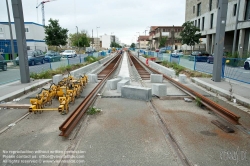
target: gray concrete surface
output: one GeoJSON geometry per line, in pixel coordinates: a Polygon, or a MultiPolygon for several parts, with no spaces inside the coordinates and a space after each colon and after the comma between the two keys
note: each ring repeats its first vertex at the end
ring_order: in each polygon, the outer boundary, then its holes
{"type": "Polygon", "coordinates": [[[187,157],[192,164],[192,165],[203,166],[209,166],[214,165],[218,166],[223,165],[239,165],[244,166],[249,165],[249,155],[250,145],[249,135],[247,135],[236,128],[232,126],[231,127],[237,132],[233,133],[226,133],[211,123],[212,120],[218,120],[223,123],[230,126],[231,125],[219,118],[209,111],[200,108],[196,106],[194,101],[190,103],[188,103],[183,100],[164,100],[164,102],[158,99],[153,99],[153,103],[161,115],[168,126],[169,129],[187,157]]]}
{"type": "Polygon", "coordinates": [[[157,122],[152,113],[147,106],[146,102],[142,101],[127,99],[116,98],[111,100],[105,98],[101,98],[96,102],[95,107],[102,109],[101,113],[90,118],[87,129],[84,132],[82,140],[76,150],[82,150],[86,151],[85,156],[86,165],[141,165],[150,166],[155,165],[160,166],[170,165],[172,166],[180,164],[169,144],[167,143],[161,130],[157,124],[157,122]]]}
{"type": "Polygon", "coordinates": [[[159,74],[150,74],[150,79],[152,83],[162,83],[163,79],[163,75],[159,74]]]}
{"type": "Polygon", "coordinates": [[[126,98],[138,100],[150,101],[152,97],[152,89],[150,88],[140,87],[138,86],[126,85],[121,88],[121,96],[124,98],[126,98]]]}
{"type": "Polygon", "coordinates": [[[107,80],[107,86],[110,90],[114,90],[118,88],[117,87],[118,82],[119,82],[123,79],[119,78],[115,78],[113,79],[107,80]]]}
{"type": "Polygon", "coordinates": [[[121,92],[121,90],[122,86],[127,85],[131,84],[130,83],[130,80],[125,79],[120,81],[117,83],[117,92],[121,92]]]}
{"type": "Polygon", "coordinates": [[[220,82],[215,82],[213,81],[209,78],[191,78],[192,81],[198,85],[203,87],[207,89],[209,91],[211,91],[227,98],[235,98],[237,103],[241,104],[247,107],[250,107],[250,93],[248,93],[250,90],[250,85],[248,84],[238,82],[230,80],[223,80],[220,82]]]}
{"type": "Polygon", "coordinates": [[[29,92],[34,90],[38,87],[44,86],[44,85],[49,83],[52,80],[50,79],[43,79],[39,80],[31,80],[31,82],[29,83],[21,84],[20,81],[13,82],[11,83],[0,86],[0,102],[3,101],[5,102],[10,101],[23,95],[29,92]]]}
{"type": "Polygon", "coordinates": [[[168,95],[167,94],[167,88],[165,84],[152,84],[152,95],[155,95],[160,97],[168,95]]]}

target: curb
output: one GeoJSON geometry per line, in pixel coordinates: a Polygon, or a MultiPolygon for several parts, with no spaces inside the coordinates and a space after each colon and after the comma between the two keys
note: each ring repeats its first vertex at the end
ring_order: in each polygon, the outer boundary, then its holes
{"type": "Polygon", "coordinates": [[[223,89],[217,87],[211,84],[205,82],[197,78],[191,78],[191,81],[199,86],[200,86],[211,92],[219,94],[219,95],[228,99],[230,99],[233,96],[236,100],[236,103],[241,104],[241,105],[249,108],[250,106],[250,100],[241,96],[240,96],[236,94],[232,94],[232,96],[230,94],[229,91],[227,91],[223,89]]]}
{"type": "Polygon", "coordinates": [[[34,88],[37,88],[42,87],[51,81],[51,79],[42,79],[44,80],[39,80],[39,82],[23,88],[16,91],[8,94],[1,97],[0,96],[0,101],[8,102],[11,101],[16,98],[20,97],[25,94],[34,90],[34,88]]]}

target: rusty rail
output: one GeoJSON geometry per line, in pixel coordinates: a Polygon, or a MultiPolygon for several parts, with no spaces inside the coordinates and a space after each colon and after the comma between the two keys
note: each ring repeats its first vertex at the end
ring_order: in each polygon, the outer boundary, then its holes
{"type": "Polygon", "coordinates": [[[137,61],[135,57],[130,54],[132,53],[129,53],[129,56],[128,56],[130,60],[133,64],[137,70],[139,74],[143,81],[144,80],[149,80],[150,78],[150,73],[137,61]]]}
{"type": "MultiPolygon", "coordinates": [[[[201,101],[201,103],[211,110],[215,112],[217,114],[230,122],[234,124],[240,124],[239,121],[240,117],[237,115],[233,113],[229,110],[219,105],[213,101],[206,97],[198,93],[186,86],[168,76],[162,73],[161,73],[154,69],[149,66],[148,66],[143,63],[142,64],[147,68],[155,73],[160,74],[162,74],[164,78],[168,80],[174,85],[178,88],[180,89],[194,98],[199,98],[201,101]]],[[[131,55],[131,56],[135,57],[132,55],[131,55]]]]}
{"type": "Polygon", "coordinates": [[[133,66],[133,63],[130,57],[130,55],[131,57],[130,52],[128,52],[129,56],[128,57],[130,65],[131,66],[133,66]]]}
{"type": "Polygon", "coordinates": [[[98,84],[90,93],[75,110],[62,124],[59,128],[60,132],[61,130],[60,136],[62,136],[67,137],[78,123],[84,114],[92,103],[96,97],[97,93],[101,90],[104,85],[106,81],[112,74],[117,68],[121,60],[122,56],[116,56],[113,60],[104,70],[109,70],[109,71],[106,76],[98,84]]]}

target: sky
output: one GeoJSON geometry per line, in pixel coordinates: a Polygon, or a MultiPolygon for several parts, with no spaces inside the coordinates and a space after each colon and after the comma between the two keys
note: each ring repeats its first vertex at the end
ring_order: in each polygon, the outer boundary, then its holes
{"type": "MultiPolygon", "coordinates": [[[[53,0],[44,4],[45,14],[45,24],[48,25],[48,21],[50,18],[59,20],[60,26],[69,30],[69,33],[76,33],[77,30],[76,25],[79,31],[84,30],[88,32],[88,34],[92,36],[92,29],[93,31],[93,37],[101,36],[105,34],[110,35],[114,35],[118,37],[121,43],[130,44],[136,41],[139,35],[145,35],[145,29],[147,36],[150,26],[181,26],[185,21],[185,0],[88,0],[90,1],[82,0],[53,0]]],[[[25,22],[33,22],[42,24],[42,18],[41,5],[37,10],[36,6],[43,0],[22,0],[24,19],[25,22]]],[[[8,21],[6,2],[6,0],[0,0],[0,22],[4,22],[8,21]]],[[[10,9],[11,21],[13,21],[13,18],[11,0],[8,0],[10,9]]]]}

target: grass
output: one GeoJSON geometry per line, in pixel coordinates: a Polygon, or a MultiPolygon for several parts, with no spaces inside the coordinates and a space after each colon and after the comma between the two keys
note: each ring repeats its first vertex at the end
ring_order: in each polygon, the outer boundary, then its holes
{"type": "Polygon", "coordinates": [[[93,115],[101,112],[101,110],[94,107],[90,107],[87,112],[88,115],[93,115]]]}
{"type": "Polygon", "coordinates": [[[201,99],[198,97],[196,97],[195,101],[197,106],[200,107],[202,106],[201,99]]]}
{"type": "Polygon", "coordinates": [[[182,66],[177,64],[178,63],[172,62],[171,62],[164,60],[161,64],[166,67],[171,68],[173,68],[175,70],[176,74],[176,75],[183,74],[187,75],[187,77],[201,77],[210,78],[211,76],[211,75],[203,73],[202,73],[188,69],[186,69],[186,68],[182,66]]]}
{"type": "Polygon", "coordinates": [[[58,68],[54,70],[47,70],[43,71],[40,73],[33,73],[33,71],[30,75],[31,78],[36,79],[51,79],[54,75],[59,74],[66,74],[64,73],[68,74],[71,71],[82,67],[95,62],[101,59],[103,57],[95,58],[97,57],[88,56],[87,58],[86,56],[85,63],[73,64],[74,65],[61,66],[58,68]]]}

